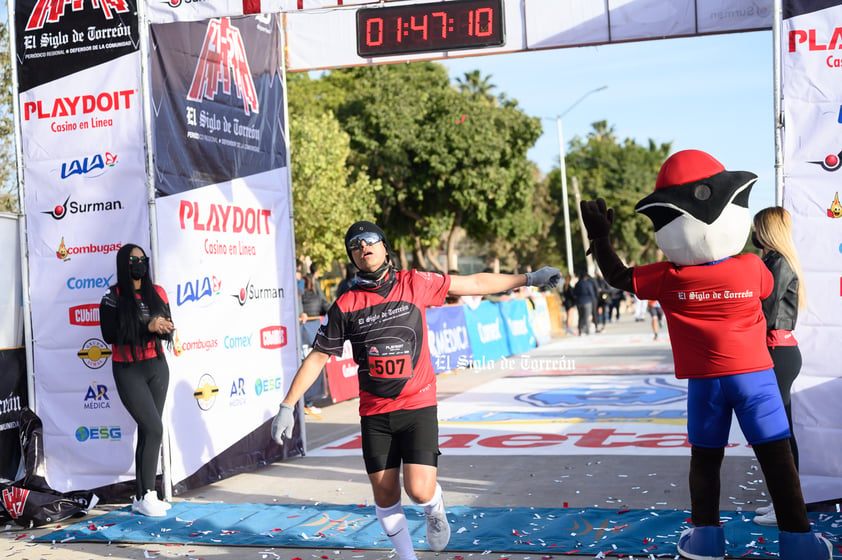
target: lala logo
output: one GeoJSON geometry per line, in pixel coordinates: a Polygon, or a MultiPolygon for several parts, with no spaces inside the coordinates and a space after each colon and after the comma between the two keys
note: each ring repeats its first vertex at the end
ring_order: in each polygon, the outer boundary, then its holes
{"type": "Polygon", "coordinates": [[[231,83],[236,86],[239,98],[243,100],[244,114],[259,113],[259,103],[247,58],[241,34],[237,28],[232,26],[228,17],[210,20],[187,99],[193,101],[213,100],[220,86],[226,95],[231,95],[231,83]]]}
{"type": "Polygon", "coordinates": [[[60,175],[63,180],[73,175],[87,175],[91,177],[97,177],[101,175],[106,171],[108,167],[114,167],[117,163],[117,154],[113,154],[109,152],[102,154],[95,154],[89,157],[86,157],[81,160],[74,160],[62,163],[60,175]]]}

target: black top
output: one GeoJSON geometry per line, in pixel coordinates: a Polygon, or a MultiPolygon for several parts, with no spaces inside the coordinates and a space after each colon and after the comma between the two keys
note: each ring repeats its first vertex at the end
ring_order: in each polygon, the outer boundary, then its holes
{"type": "Polygon", "coordinates": [[[793,330],[796,324],[798,311],[798,295],[799,281],[797,276],[782,255],[775,251],[770,251],[763,258],[763,262],[772,273],[774,280],[774,286],[771,295],[762,301],[762,309],[767,322],[767,330],[793,330]]]}

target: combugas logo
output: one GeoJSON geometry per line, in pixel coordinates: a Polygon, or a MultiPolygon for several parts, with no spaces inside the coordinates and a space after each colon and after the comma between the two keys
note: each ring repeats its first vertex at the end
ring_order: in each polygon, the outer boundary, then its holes
{"type": "Polygon", "coordinates": [[[240,32],[236,27],[231,26],[230,19],[226,17],[210,20],[187,99],[193,101],[213,100],[221,85],[224,94],[231,95],[231,83],[236,86],[239,98],[243,100],[243,108],[247,117],[251,112],[259,113],[259,103],[240,32]]]}
{"type": "MultiPolygon", "coordinates": [[[[38,0],[30,15],[25,31],[30,31],[42,29],[46,23],[58,23],[65,14],[66,7],[71,6],[71,11],[78,12],[84,8],[83,0],[66,1],[38,0]]],[[[116,14],[130,12],[129,4],[124,0],[91,0],[92,7],[101,10],[104,17],[108,20],[113,20],[116,14]]]]}
{"type": "Polygon", "coordinates": [[[112,353],[111,349],[100,339],[93,338],[86,340],[82,347],[77,353],[77,358],[78,356],[89,369],[99,369],[105,364],[112,353]]]}
{"type": "Polygon", "coordinates": [[[51,210],[41,212],[49,215],[56,220],[61,220],[69,214],[82,214],[107,212],[124,209],[120,200],[108,201],[101,201],[86,203],[81,203],[71,200],[69,195],[64,202],[56,206],[51,210]]]}
{"type": "Polygon", "coordinates": [[[193,394],[198,406],[201,410],[206,411],[213,407],[219,394],[219,388],[211,375],[207,374],[203,374],[201,377],[193,394]]]}
{"type": "Polygon", "coordinates": [[[836,192],[833,201],[831,205],[827,210],[827,217],[834,219],[842,217],[842,204],[840,204],[839,196],[838,192],[836,192]]]}
{"type": "Polygon", "coordinates": [[[106,255],[114,251],[118,251],[121,247],[121,243],[111,244],[96,244],[92,243],[87,245],[79,246],[70,246],[66,245],[64,236],[62,237],[60,244],[56,252],[56,257],[61,260],[66,261],[70,260],[70,255],[101,254],[106,255]]]}

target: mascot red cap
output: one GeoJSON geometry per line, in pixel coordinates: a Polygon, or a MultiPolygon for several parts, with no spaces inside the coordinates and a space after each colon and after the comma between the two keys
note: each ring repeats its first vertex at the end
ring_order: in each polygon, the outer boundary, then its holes
{"type": "Polygon", "coordinates": [[[741,252],[750,230],[751,220],[748,203],[751,188],[757,179],[755,174],[743,171],[727,171],[721,163],[709,154],[699,150],[683,150],[666,159],[659,172],[654,192],[643,199],[636,205],[635,210],[649,217],[654,223],[656,242],[668,260],[678,265],[694,265],[717,261],[741,252]]]}

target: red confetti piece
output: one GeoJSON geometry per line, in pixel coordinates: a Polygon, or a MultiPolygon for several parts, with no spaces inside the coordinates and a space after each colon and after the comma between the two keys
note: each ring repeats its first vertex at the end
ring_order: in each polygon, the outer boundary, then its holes
{"type": "Polygon", "coordinates": [[[280,528],[274,528],[276,529],[271,529],[270,533],[271,532],[282,531],[284,530],[280,528]]]}
{"type": "Polygon", "coordinates": [[[454,556],[455,560],[464,560],[464,557],[462,556],[454,556]]]}
{"type": "Polygon", "coordinates": [[[622,514],[627,513],[631,510],[629,509],[625,509],[623,510],[617,511],[617,514],[622,514]]]}
{"type": "Polygon", "coordinates": [[[563,508],[568,508],[568,502],[563,502],[563,508]]]}
{"type": "Polygon", "coordinates": [[[25,533],[16,537],[15,540],[18,540],[22,538],[25,538],[27,536],[25,533]]]}

